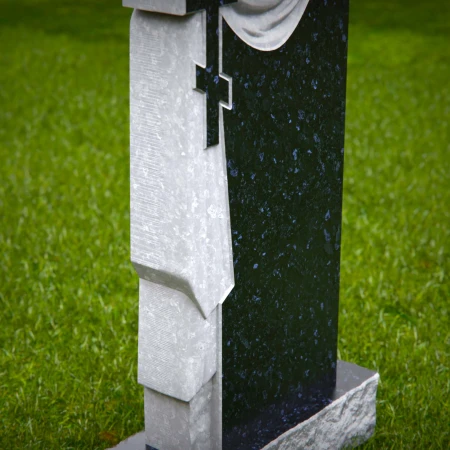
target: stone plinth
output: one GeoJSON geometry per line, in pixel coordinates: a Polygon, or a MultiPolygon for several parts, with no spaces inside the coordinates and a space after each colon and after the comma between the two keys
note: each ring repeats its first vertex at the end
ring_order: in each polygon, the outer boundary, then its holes
{"type": "MultiPolygon", "coordinates": [[[[322,450],[337,450],[356,446],[364,442],[373,435],[376,423],[376,394],[379,378],[377,373],[343,361],[338,361],[336,387],[333,393],[331,402],[322,410],[307,420],[287,431],[264,447],[263,450],[297,450],[301,449],[322,450]]],[[[120,443],[114,450],[150,450],[145,448],[145,432],[141,432],[120,443]]],[[[182,448],[168,447],[157,450],[182,450],[182,448]]],[[[205,447],[198,446],[196,450],[209,450],[205,447]]]]}

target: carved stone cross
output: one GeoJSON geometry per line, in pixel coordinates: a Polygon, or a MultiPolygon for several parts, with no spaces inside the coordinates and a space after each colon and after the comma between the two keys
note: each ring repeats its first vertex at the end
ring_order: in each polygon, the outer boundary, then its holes
{"type": "Polygon", "coordinates": [[[228,89],[229,91],[229,80],[219,72],[219,54],[220,50],[219,37],[219,7],[228,4],[235,3],[235,0],[188,0],[187,5],[187,12],[193,12],[201,10],[206,10],[207,41],[206,46],[206,67],[197,65],[196,76],[196,88],[205,93],[207,100],[207,147],[216,146],[219,142],[219,103],[222,101],[228,104],[229,100],[228,89]]]}

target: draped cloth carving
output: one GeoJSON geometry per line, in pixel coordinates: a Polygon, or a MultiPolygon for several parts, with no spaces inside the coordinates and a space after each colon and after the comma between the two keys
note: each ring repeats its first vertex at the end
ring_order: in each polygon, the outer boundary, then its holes
{"type": "Polygon", "coordinates": [[[223,17],[239,38],[252,47],[264,51],[271,51],[279,48],[287,41],[296,28],[308,4],[309,0],[239,0],[239,1],[221,9],[223,17]]]}

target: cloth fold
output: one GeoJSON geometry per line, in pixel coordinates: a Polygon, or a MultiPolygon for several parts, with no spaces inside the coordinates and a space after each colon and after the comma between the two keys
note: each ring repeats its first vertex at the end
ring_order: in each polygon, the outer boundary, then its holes
{"type": "Polygon", "coordinates": [[[221,9],[223,17],[238,37],[252,47],[264,51],[272,51],[282,46],[289,38],[294,31],[303,15],[309,0],[239,0],[239,1],[221,9]]]}

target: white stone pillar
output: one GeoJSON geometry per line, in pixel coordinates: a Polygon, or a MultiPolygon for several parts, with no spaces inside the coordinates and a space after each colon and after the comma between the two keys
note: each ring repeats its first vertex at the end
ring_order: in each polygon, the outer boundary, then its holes
{"type": "Polygon", "coordinates": [[[139,327],[138,382],[145,387],[145,408],[146,445],[160,450],[221,449],[221,305],[234,285],[231,238],[222,111],[220,119],[220,145],[206,149],[206,96],[196,90],[196,64],[204,67],[206,59],[205,13],[199,12],[186,15],[185,2],[160,0],[124,0],[124,5],[136,8],[131,18],[130,37],[130,104],[131,260],[139,276],[139,327]]]}

